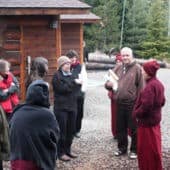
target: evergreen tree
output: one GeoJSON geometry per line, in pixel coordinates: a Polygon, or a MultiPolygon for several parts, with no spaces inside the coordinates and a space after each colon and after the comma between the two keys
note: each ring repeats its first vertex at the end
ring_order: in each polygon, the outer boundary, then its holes
{"type": "MultiPolygon", "coordinates": [[[[94,5],[94,2],[98,4],[98,6],[94,7],[93,10],[94,13],[102,18],[101,23],[102,24],[89,25],[85,25],[85,32],[84,37],[86,41],[88,48],[92,50],[99,49],[105,52],[110,50],[109,49],[112,47],[116,48],[118,47],[119,37],[120,36],[119,31],[119,26],[118,21],[120,16],[118,15],[117,14],[117,4],[115,0],[108,0],[106,4],[106,1],[104,0],[98,0],[94,1],[88,3],[91,5],[94,5]]],[[[85,1],[88,2],[88,0],[85,1]]]]}
{"type": "Polygon", "coordinates": [[[124,33],[123,46],[127,46],[132,48],[136,54],[137,55],[139,55],[140,48],[141,50],[140,43],[146,38],[147,26],[147,22],[146,18],[148,11],[148,5],[147,0],[134,0],[132,1],[128,1],[126,5],[126,11],[124,27],[124,33]]]}
{"type": "Polygon", "coordinates": [[[151,4],[148,17],[147,34],[147,39],[141,43],[142,48],[143,48],[140,54],[145,58],[149,58],[151,57],[160,59],[170,57],[167,55],[169,55],[168,53],[170,49],[169,47],[170,43],[170,42],[167,37],[167,29],[168,31],[167,25],[168,27],[166,19],[167,10],[164,3],[166,3],[165,1],[159,0],[152,0],[151,3],[151,4]]]}
{"type": "MultiPolygon", "coordinates": [[[[153,57],[159,58],[168,57],[170,58],[170,37],[168,37],[168,17],[169,19],[168,10],[168,4],[169,0],[126,0],[125,12],[124,22],[124,26],[122,46],[128,46],[132,48],[137,56],[146,58],[153,57]]],[[[123,5],[125,0],[107,0],[109,1],[101,0],[83,0],[92,6],[92,12],[101,17],[101,24],[85,24],[85,32],[84,36],[87,46],[91,51],[97,49],[102,50],[106,52],[112,47],[119,49],[121,43],[120,42],[122,23],[122,19],[123,5]]]]}

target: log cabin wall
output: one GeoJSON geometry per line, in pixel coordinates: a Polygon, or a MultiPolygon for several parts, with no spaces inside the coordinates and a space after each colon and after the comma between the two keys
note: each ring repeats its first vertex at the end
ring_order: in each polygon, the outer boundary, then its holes
{"type": "MultiPolygon", "coordinates": [[[[25,98],[25,81],[28,73],[28,69],[27,57],[29,56],[33,59],[38,56],[42,56],[48,59],[49,65],[49,72],[45,79],[50,83],[53,75],[57,68],[57,58],[61,55],[65,55],[69,49],[73,49],[77,51],[80,57],[80,61],[82,61],[83,28],[81,23],[62,23],[58,22],[57,28],[49,27],[52,20],[51,16],[33,16],[35,17],[27,16],[21,16],[17,17],[8,17],[5,21],[3,17],[4,24],[0,24],[0,56],[9,61],[12,65],[11,69],[14,74],[18,79],[20,83],[21,94],[19,95],[23,101],[25,98]]],[[[50,87],[50,94],[51,100],[53,96],[52,91],[50,87]]]]}
{"type": "MultiPolygon", "coordinates": [[[[4,19],[4,26],[0,25],[0,57],[8,60],[12,65],[11,70],[17,77],[20,83],[21,94],[19,95],[23,101],[25,97],[25,82],[28,72],[27,67],[28,69],[27,57],[29,56],[33,59],[38,56],[42,56],[48,59],[49,65],[49,72],[45,79],[50,83],[52,78],[53,73],[57,70],[57,63],[56,65],[57,59],[56,55],[57,53],[57,41],[56,41],[58,34],[56,34],[57,28],[50,27],[51,17],[43,17],[33,17],[32,19],[28,19],[31,17],[20,17],[12,19],[5,21],[4,19]]],[[[49,94],[52,96],[52,93],[49,94]]]]}
{"type": "Polygon", "coordinates": [[[0,57],[7,60],[11,63],[11,70],[15,76],[20,77],[20,63],[21,59],[20,50],[20,36],[21,38],[20,27],[17,25],[8,25],[4,28],[2,38],[1,36],[2,42],[1,51],[1,55],[0,57]]]}
{"type": "Polygon", "coordinates": [[[64,55],[71,49],[73,49],[77,51],[80,57],[81,50],[80,47],[81,42],[80,29],[80,24],[78,23],[62,23],[61,26],[61,43],[62,47],[61,54],[64,55]]]}
{"type": "Polygon", "coordinates": [[[21,32],[19,24],[10,24],[4,20],[2,19],[3,22],[1,22],[0,27],[0,58],[4,59],[10,62],[11,64],[11,71],[17,78],[20,83],[21,69],[20,65],[21,59],[21,53],[20,49],[21,43],[21,32]]]}
{"type": "MultiPolygon", "coordinates": [[[[47,58],[49,65],[49,70],[48,74],[45,78],[45,80],[49,82],[49,84],[51,84],[52,75],[53,75],[57,68],[57,59],[56,54],[58,54],[57,44],[58,42],[57,41],[58,37],[57,28],[52,28],[50,23],[52,22],[51,18],[46,17],[40,17],[39,20],[39,24],[37,24],[29,26],[30,25],[23,26],[23,45],[25,60],[27,59],[27,56],[31,56],[31,59],[33,59],[38,56],[42,56],[46,58],[47,58]]],[[[52,91],[52,87],[50,86],[50,98],[52,102],[53,95],[52,91]]],[[[27,61],[24,62],[27,63],[27,61]]]]}
{"type": "MultiPolygon", "coordinates": [[[[23,27],[23,36],[24,42],[23,46],[24,50],[25,59],[28,57],[26,56],[31,56],[31,59],[33,59],[38,56],[42,56],[48,59],[49,66],[49,70],[48,74],[45,79],[47,81],[50,83],[51,83],[52,76],[56,70],[57,69],[56,47],[56,30],[48,27],[36,26],[26,26],[28,27],[23,27]]],[[[51,96],[52,98],[52,94],[50,92],[51,96]]],[[[24,62],[27,63],[26,61],[24,62]]],[[[51,92],[51,87],[50,90],[51,92]]]]}

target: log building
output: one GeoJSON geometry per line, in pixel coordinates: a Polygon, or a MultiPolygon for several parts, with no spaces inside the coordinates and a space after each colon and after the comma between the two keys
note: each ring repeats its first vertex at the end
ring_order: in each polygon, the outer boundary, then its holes
{"type": "Polygon", "coordinates": [[[90,12],[91,7],[87,4],[84,3],[77,0],[1,0],[0,3],[0,57],[9,61],[12,65],[11,70],[18,79],[20,83],[20,96],[23,101],[25,97],[25,81],[28,74],[29,66],[29,61],[38,56],[42,56],[48,59],[49,63],[49,72],[46,79],[51,84],[51,77],[57,68],[56,62],[58,57],[65,54],[69,49],[74,49],[79,53],[81,61],[83,61],[83,23],[92,23],[96,22],[100,20],[100,18],[94,14],[90,12]]]}

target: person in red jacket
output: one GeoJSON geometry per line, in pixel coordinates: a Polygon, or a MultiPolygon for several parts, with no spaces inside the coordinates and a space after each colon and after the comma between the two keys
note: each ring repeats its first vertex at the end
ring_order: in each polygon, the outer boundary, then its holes
{"type": "Polygon", "coordinates": [[[165,104],[164,87],[162,83],[156,78],[156,73],[159,68],[159,64],[155,61],[150,61],[143,64],[143,76],[146,82],[146,87],[142,90],[134,107],[133,113],[133,117],[136,122],[138,127],[137,130],[137,147],[138,159],[139,169],[142,170],[162,170],[162,162],[161,141],[161,133],[160,129],[161,113],[161,109],[164,104],[165,104]]]}
{"type": "Polygon", "coordinates": [[[19,102],[18,94],[17,94],[19,90],[19,87],[17,79],[11,74],[9,70],[10,70],[10,63],[8,61],[1,59],[0,60],[0,104],[4,111],[5,111],[8,121],[11,119],[13,109],[19,102]]]}

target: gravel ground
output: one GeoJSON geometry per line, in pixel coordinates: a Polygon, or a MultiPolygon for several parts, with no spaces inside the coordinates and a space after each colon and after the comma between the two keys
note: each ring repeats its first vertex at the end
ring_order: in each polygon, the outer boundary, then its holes
{"type": "MultiPolygon", "coordinates": [[[[90,86],[86,92],[85,109],[85,115],[83,121],[83,125],[81,133],[81,138],[77,139],[76,137],[74,140],[73,147],[72,147],[74,151],[78,153],[79,157],[67,163],[64,163],[60,161],[57,162],[58,169],[65,170],[119,170],[117,169],[124,170],[138,170],[137,160],[129,160],[128,156],[126,155],[119,158],[114,157],[113,153],[117,146],[117,142],[113,138],[111,133],[110,108],[110,102],[107,96],[107,93],[103,86],[104,80],[104,76],[107,72],[89,72],[88,75],[90,86]]],[[[170,129],[169,131],[170,125],[170,101],[169,103],[170,97],[170,86],[167,85],[170,84],[170,79],[168,75],[170,72],[170,70],[166,69],[160,69],[158,76],[161,79],[165,86],[167,101],[165,106],[163,110],[163,116],[161,124],[162,124],[163,152],[163,165],[165,170],[170,170],[170,129]]],[[[130,137],[129,140],[130,143],[130,137]]]]}
{"type": "MultiPolygon", "coordinates": [[[[104,72],[88,72],[88,76],[90,84],[86,93],[85,107],[84,112],[85,115],[83,121],[83,125],[81,133],[81,138],[75,138],[73,144],[73,151],[79,155],[77,159],[73,159],[69,162],[65,163],[61,161],[57,161],[57,169],[62,170],[138,170],[137,160],[129,160],[127,155],[120,157],[121,158],[114,157],[113,153],[117,146],[117,142],[113,138],[111,132],[110,106],[110,102],[107,96],[107,93],[103,86],[104,80],[104,75],[107,73],[103,71],[104,72]]],[[[170,86],[168,86],[170,83],[170,70],[166,69],[161,69],[158,75],[160,79],[161,79],[165,86],[166,94],[167,99],[165,107],[163,109],[163,113],[161,125],[162,125],[163,161],[163,166],[165,170],[170,170],[170,129],[170,100],[170,86]]],[[[9,163],[4,163],[5,170],[9,170],[9,163]]]]}

